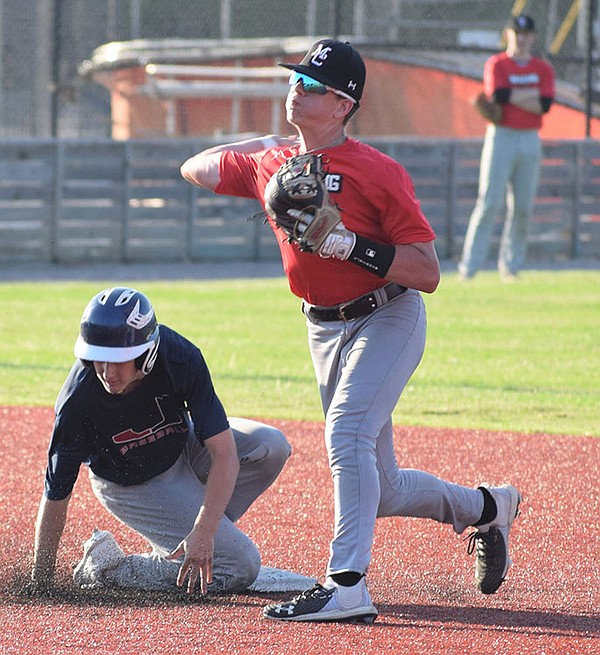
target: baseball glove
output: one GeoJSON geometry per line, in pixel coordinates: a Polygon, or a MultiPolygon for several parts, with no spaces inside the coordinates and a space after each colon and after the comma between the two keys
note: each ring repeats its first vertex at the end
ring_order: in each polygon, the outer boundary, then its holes
{"type": "Polygon", "coordinates": [[[288,159],[270,179],[265,189],[265,205],[267,213],[286,234],[290,243],[296,243],[303,252],[318,253],[322,244],[341,221],[340,212],[330,200],[320,156],[313,154],[301,154],[288,159]]]}
{"type": "Polygon", "coordinates": [[[475,108],[485,120],[494,124],[498,124],[502,118],[502,106],[496,102],[487,97],[482,90],[473,100],[473,105],[475,108]]]}

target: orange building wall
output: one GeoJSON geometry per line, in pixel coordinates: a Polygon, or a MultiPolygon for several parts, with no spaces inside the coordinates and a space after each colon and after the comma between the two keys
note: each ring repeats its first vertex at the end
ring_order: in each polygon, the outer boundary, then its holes
{"type": "MultiPolygon", "coordinates": [[[[350,124],[349,132],[367,136],[413,136],[451,138],[481,138],[485,130],[485,122],[471,105],[471,100],[481,88],[481,82],[430,68],[418,67],[376,60],[367,60],[368,77],[361,109],[350,124]]],[[[112,91],[113,137],[117,139],[138,138],[150,138],[166,136],[167,101],[138,94],[136,88],[146,81],[143,68],[127,68],[111,73],[104,82],[112,91]]],[[[209,136],[230,131],[232,101],[228,99],[186,99],[175,101],[176,136],[209,136]]],[[[545,115],[541,136],[546,139],[585,138],[585,114],[554,103],[549,113],[545,115]]],[[[269,133],[271,129],[271,100],[249,99],[241,101],[239,132],[269,133]]],[[[600,139],[600,119],[592,119],[591,135],[600,139]]],[[[292,133],[292,128],[286,124],[282,101],[280,132],[292,133]]],[[[273,65],[272,61],[261,60],[246,61],[246,65],[273,65]]]]}
{"type": "MultiPolygon", "coordinates": [[[[481,137],[485,131],[486,123],[472,107],[471,100],[482,88],[482,82],[437,70],[370,60],[368,64],[368,80],[360,117],[360,130],[362,134],[403,135],[413,135],[448,138],[481,137]]],[[[541,137],[547,139],[585,138],[585,114],[555,103],[549,113],[544,116],[541,137]]],[[[592,119],[592,136],[600,139],[600,119],[592,119]]]]}

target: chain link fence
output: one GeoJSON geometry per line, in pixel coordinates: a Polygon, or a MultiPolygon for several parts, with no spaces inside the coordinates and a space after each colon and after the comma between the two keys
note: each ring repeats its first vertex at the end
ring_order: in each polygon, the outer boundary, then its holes
{"type": "Polygon", "coordinates": [[[597,70],[600,23],[597,0],[251,0],[67,0],[0,0],[0,137],[71,137],[110,136],[110,109],[108,92],[99,85],[79,77],[78,68],[98,46],[115,41],[170,39],[209,39],[281,37],[331,35],[347,38],[360,37],[362,42],[372,42],[382,48],[428,51],[430,58],[443,51],[456,54],[491,53],[501,48],[502,30],[511,13],[528,13],[535,19],[538,29],[538,52],[551,60],[556,69],[558,78],[572,87],[574,95],[585,101],[589,113],[600,89],[600,77],[597,70]]]}

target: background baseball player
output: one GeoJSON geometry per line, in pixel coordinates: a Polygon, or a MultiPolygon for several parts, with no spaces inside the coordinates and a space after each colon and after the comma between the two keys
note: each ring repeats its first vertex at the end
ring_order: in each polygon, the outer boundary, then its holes
{"type": "Polygon", "coordinates": [[[462,279],[471,278],[485,263],[489,250],[494,223],[502,208],[503,202],[507,198],[507,214],[498,255],[498,270],[504,279],[511,280],[518,274],[525,261],[527,245],[527,226],[533,210],[538,185],[542,148],[538,132],[542,125],[542,114],[549,112],[554,96],[554,72],[550,63],[532,55],[532,50],[535,40],[535,25],[532,17],[521,15],[512,18],[505,31],[507,42],[506,51],[488,58],[484,70],[484,95],[488,100],[482,100],[483,114],[491,121],[486,130],[481,158],[478,199],[470,219],[458,272],[462,279]],[[495,114],[486,114],[486,106],[495,114]]]}
{"type": "Polygon", "coordinates": [[[212,384],[210,373],[199,349],[176,332],[158,323],[152,306],[146,295],[132,288],[119,287],[103,290],[86,305],[74,351],[76,360],[58,396],[45,480],[36,527],[32,581],[40,590],[52,586],[58,546],[64,529],[69,501],[82,462],[88,464],[92,491],[107,510],[147,539],[153,549],[152,555],[125,555],[109,532],[99,531],[85,544],[84,558],[75,571],[75,583],[88,587],[108,585],[149,589],[168,589],[184,585],[191,593],[198,584],[202,593],[246,588],[254,582],[262,565],[256,545],[234,525],[252,503],[276,479],[290,454],[290,448],[281,431],[263,424],[239,418],[228,419],[212,384]]]}
{"type": "Polygon", "coordinates": [[[469,525],[476,526],[470,546],[476,550],[476,580],[483,593],[494,593],[508,571],[508,536],[520,498],[513,486],[472,489],[446,482],[424,472],[397,468],[391,416],[401,394],[421,358],[425,342],[425,307],[419,291],[434,292],[441,276],[433,242],[435,235],[420,209],[409,176],[401,166],[377,150],[346,136],[345,125],[359,107],[365,81],[365,65],[360,55],[350,44],[326,38],[315,43],[300,64],[282,64],[292,70],[286,103],[287,119],[298,130],[298,143],[272,136],[210,148],[184,163],[181,170],[186,180],[220,193],[256,198],[263,202],[281,250],[283,264],[292,292],[303,299],[310,349],[325,414],[325,438],[334,487],[335,523],[326,580],[288,602],[266,606],[265,617],[295,621],[348,620],[373,621],[377,614],[365,584],[376,517],[394,515],[424,517],[451,524],[459,534],[469,525]]]}

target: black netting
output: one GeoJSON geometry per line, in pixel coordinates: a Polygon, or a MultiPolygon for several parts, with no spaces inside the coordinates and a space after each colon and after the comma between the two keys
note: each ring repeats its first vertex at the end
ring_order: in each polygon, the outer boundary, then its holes
{"type": "Polygon", "coordinates": [[[559,78],[571,86],[573,94],[584,98],[590,85],[600,88],[598,66],[589,66],[588,52],[593,52],[598,41],[598,0],[456,0],[168,0],[0,0],[0,136],[110,136],[110,113],[108,92],[103,87],[78,75],[78,68],[100,45],[115,41],[174,39],[267,38],[319,35],[342,35],[374,42],[382,48],[424,53],[435,60],[437,53],[454,53],[454,57],[476,53],[490,53],[500,48],[502,29],[512,11],[521,10],[535,18],[538,29],[538,51],[551,59],[559,78]],[[595,21],[587,20],[591,9],[595,21]]]}

